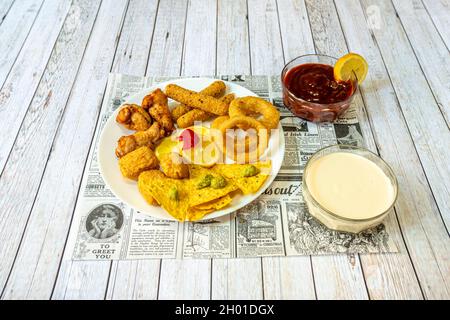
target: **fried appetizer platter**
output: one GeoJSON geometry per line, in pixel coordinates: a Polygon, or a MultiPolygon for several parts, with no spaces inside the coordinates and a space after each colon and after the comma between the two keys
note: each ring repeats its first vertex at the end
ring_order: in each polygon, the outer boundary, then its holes
{"type": "Polygon", "coordinates": [[[195,221],[214,211],[220,210],[229,205],[237,194],[254,194],[261,188],[271,171],[271,161],[259,161],[261,156],[268,146],[270,130],[278,127],[280,117],[277,109],[270,103],[258,97],[236,97],[232,94],[226,94],[227,87],[223,81],[215,81],[199,92],[192,91],[174,84],[167,85],[164,91],[157,89],[145,96],[141,104],[124,104],[117,114],[116,121],[127,129],[136,131],[130,135],[123,136],[118,140],[115,153],[118,158],[119,168],[124,178],[137,180],[140,193],[150,205],[163,207],[168,213],[180,221],[195,221]],[[244,139],[229,135],[229,130],[244,133],[244,139]],[[169,98],[178,103],[171,109],[168,102],[169,98]],[[224,158],[235,160],[233,164],[225,164],[224,158]],[[210,121],[211,125],[197,125],[204,121],[210,121]]]}

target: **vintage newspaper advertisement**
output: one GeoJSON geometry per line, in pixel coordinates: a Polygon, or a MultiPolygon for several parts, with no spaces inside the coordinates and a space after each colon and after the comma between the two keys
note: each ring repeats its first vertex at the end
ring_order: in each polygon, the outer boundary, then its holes
{"type": "Polygon", "coordinates": [[[397,252],[396,247],[383,224],[356,235],[330,230],[310,216],[303,200],[301,184],[303,168],[311,155],[320,148],[337,143],[363,146],[364,141],[355,110],[351,109],[335,123],[316,124],[294,117],[282,104],[280,80],[278,76],[254,76],[234,75],[214,77],[244,86],[279,107],[285,138],[285,152],[283,165],[273,184],[257,199],[245,207],[230,215],[204,221],[179,223],[175,221],[157,219],[134,210],[115,197],[105,184],[99,171],[97,155],[97,148],[100,134],[105,123],[112,113],[132,95],[154,85],[175,78],[161,77],[139,77],[116,74],[110,74],[98,123],[84,172],[69,238],[72,260],[150,259],[155,258],[222,258],[309,255],[341,253],[360,253],[397,252]]]}

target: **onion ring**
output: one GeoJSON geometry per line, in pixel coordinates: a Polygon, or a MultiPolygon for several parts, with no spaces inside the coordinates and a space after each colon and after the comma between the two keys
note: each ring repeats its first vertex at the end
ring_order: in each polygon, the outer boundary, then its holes
{"type": "Polygon", "coordinates": [[[257,120],[262,124],[268,129],[273,129],[277,128],[280,119],[280,115],[278,109],[269,102],[261,98],[249,96],[235,99],[230,103],[229,110],[229,114],[230,118],[241,116],[251,116],[261,114],[263,118],[257,120]]]}
{"type": "Polygon", "coordinates": [[[219,129],[224,140],[222,145],[226,144],[226,138],[227,130],[241,126],[245,126],[256,131],[258,140],[255,147],[252,150],[251,146],[255,144],[246,139],[245,144],[241,143],[234,143],[232,148],[226,148],[226,154],[236,161],[241,162],[241,160],[246,163],[258,160],[260,156],[264,153],[268,145],[268,131],[266,127],[254,118],[243,116],[236,116],[238,117],[231,118],[223,122],[218,129],[219,129]]]}

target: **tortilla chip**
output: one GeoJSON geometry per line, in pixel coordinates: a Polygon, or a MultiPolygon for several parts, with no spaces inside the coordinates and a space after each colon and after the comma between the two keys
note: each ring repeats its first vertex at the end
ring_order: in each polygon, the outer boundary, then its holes
{"type": "Polygon", "coordinates": [[[231,196],[227,194],[227,195],[221,198],[205,203],[199,205],[194,207],[189,208],[189,211],[186,217],[189,221],[194,221],[198,220],[202,218],[207,214],[212,212],[223,208],[233,201],[231,196]]]}
{"type": "Polygon", "coordinates": [[[227,178],[227,185],[223,188],[219,189],[215,189],[210,187],[206,187],[201,189],[197,189],[197,184],[201,178],[208,174],[217,175],[218,173],[208,169],[198,166],[193,165],[190,169],[190,177],[191,177],[188,181],[188,188],[187,192],[189,193],[189,207],[195,207],[202,204],[207,203],[222,197],[238,189],[238,186],[231,180],[227,178]]]}
{"type": "Polygon", "coordinates": [[[140,174],[138,180],[138,186],[141,193],[145,198],[149,195],[153,197],[167,212],[178,220],[184,221],[188,211],[189,201],[189,196],[184,185],[183,180],[180,180],[168,178],[158,170],[150,170],[140,174]],[[176,187],[179,195],[179,200],[175,201],[169,198],[168,190],[173,187],[176,187]]]}
{"type": "Polygon", "coordinates": [[[270,173],[271,165],[271,160],[266,162],[257,162],[252,164],[260,170],[260,173],[254,176],[250,177],[243,177],[242,175],[245,168],[249,164],[219,164],[213,167],[213,170],[221,174],[225,177],[233,181],[244,194],[249,194],[257,192],[265,182],[270,173]]]}

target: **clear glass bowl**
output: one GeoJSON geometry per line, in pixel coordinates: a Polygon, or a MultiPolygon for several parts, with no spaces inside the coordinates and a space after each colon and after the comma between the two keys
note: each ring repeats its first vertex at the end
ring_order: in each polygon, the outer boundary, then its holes
{"type": "Polygon", "coordinates": [[[310,214],[331,229],[354,233],[358,233],[364,230],[378,225],[392,210],[398,195],[398,185],[397,180],[392,170],[386,162],[373,152],[363,148],[347,145],[333,145],[319,150],[311,156],[306,165],[304,171],[302,182],[303,197],[308,208],[310,214]],[[365,219],[352,219],[340,216],[328,210],[319,204],[309,191],[306,181],[312,163],[321,157],[336,152],[347,152],[361,156],[375,163],[385,174],[388,178],[394,190],[394,196],[391,204],[388,209],[373,217],[365,219]]]}
{"type": "Polygon", "coordinates": [[[352,94],[346,99],[339,102],[327,104],[316,103],[307,101],[297,96],[287,88],[285,81],[287,73],[295,67],[304,64],[311,64],[309,63],[329,65],[333,67],[337,59],[330,56],[315,54],[309,54],[297,57],[286,64],[283,69],[281,75],[281,79],[283,94],[283,101],[285,105],[294,115],[309,121],[318,122],[330,122],[334,121],[349,108],[356,92],[358,88],[358,83],[356,75],[354,73],[350,81],[352,82],[353,90],[352,94]]]}

